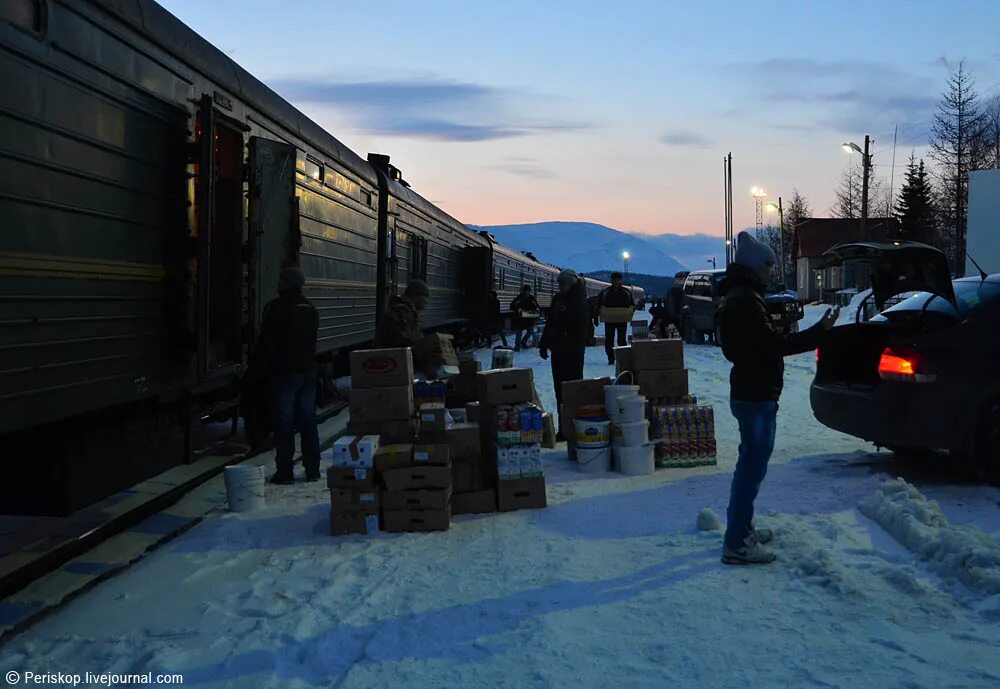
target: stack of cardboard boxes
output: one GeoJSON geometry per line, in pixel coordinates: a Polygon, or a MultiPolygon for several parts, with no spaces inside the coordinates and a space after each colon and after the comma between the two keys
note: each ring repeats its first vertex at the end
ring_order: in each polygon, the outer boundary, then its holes
{"type": "Polygon", "coordinates": [[[490,477],[497,487],[497,503],[500,511],[545,507],[547,503],[544,477],[541,460],[541,444],[544,433],[543,411],[534,403],[536,397],[531,369],[508,368],[479,373],[479,396],[480,444],[488,458],[490,477]]]}
{"type": "Polygon", "coordinates": [[[688,394],[688,373],[684,366],[684,353],[682,340],[651,340],[635,340],[629,347],[619,347],[615,348],[616,368],[619,374],[627,370],[632,372],[635,384],[639,386],[641,395],[654,402],[661,399],[681,397],[688,394]]]}
{"type": "MultiPolygon", "coordinates": [[[[580,409],[586,406],[601,406],[605,405],[604,387],[613,383],[609,377],[562,382],[562,404],[559,414],[560,428],[566,440],[568,453],[571,460],[576,461],[576,453],[575,430],[573,421],[577,416],[580,409]]],[[[619,348],[615,351],[620,351],[624,348],[619,348]]]]}
{"type": "Polygon", "coordinates": [[[403,443],[410,442],[417,434],[413,385],[414,371],[412,354],[409,348],[353,351],[350,355],[352,387],[349,394],[349,420],[347,428],[347,435],[378,435],[382,444],[403,443]]]}
{"type": "Polygon", "coordinates": [[[331,500],[331,534],[336,535],[377,533],[379,529],[380,492],[375,480],[374,463],[380,444],[378,435],[364,436],[345,436],[336,441],[332,450],[332,466],[328,470],[327,479],[331,500]]]}
{"type": "Polygon", "coordinates": [[[390,532],[447,530],[450,526],[452,486],[450,454],[448,446],[443,444],[418,444],[404,444],[382,447],[375,458],[375,469],[383,487],[381,494],[382,524],[384,530],[390,532]]]}

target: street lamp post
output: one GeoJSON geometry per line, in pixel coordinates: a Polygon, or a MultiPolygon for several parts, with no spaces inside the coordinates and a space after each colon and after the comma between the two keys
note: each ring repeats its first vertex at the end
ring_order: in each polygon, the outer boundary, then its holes
{"type": "Polygon", "coordinates": [[[863,149],[853,142],[846,142],[841,146],[848,154],[859,153],[863,155],[862,204],[860,226],[860,232],[862,241],[867,241],[867,228],[869,196],[869,181],[873,155],[869,153],[871,140],[869,135],[866,134],[863,149]]]}
{"type": "Polygon", "coordinates": [[[755,200],[756,232],[756,239],[761,239],[763,220],[763,206],[764,200],[767,196],[766,190],[762,188],[754,186],[751,190],[751,194],[755,200]]]}
{"type": "Polygon", "coordinates": [[[772,202],[767,204],[767,207],[770,212],[777,212],[779,221],[779,271],[781,288],[784,289],[786,285],[786,275],[784,259],[784,232],[782,199],[779,195],[777,205],[772,202]]]}
{"type": "Polygon", "coordinates": [[[623,261],[623,265],[624,279],[627,283],[628,275],[628,265],[630,258],[630,253],[627,251],[623,251],[622,255],[623,261]]]}

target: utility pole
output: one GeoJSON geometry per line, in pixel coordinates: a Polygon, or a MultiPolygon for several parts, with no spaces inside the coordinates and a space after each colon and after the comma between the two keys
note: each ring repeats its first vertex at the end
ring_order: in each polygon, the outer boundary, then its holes
{"type": "Polygon", "coordinates": [[[864,144],[863,159],[862,202],[860,226],[860,232],[862,241],[867,241],[867,226],[869,203],[869,185],[870,173],[872,162],[872,156],[869,152],[870,148],[870,136],[866,134],[864,144]]]}
{"type": "Polygon", "coordinates": [[[731,240],[730,235],[729,200],[727,162],[727,158],[723,157],[724,189],[724,228],[725,250],[725,261],[727,268],[730,262],[730,256],[729,252],[731,240]]]}
{"type": "Polygon", "coordinates": [[[732,155],[730,151],[727,158],[727,177],[728,205],[729,231],[727,268],[734,258],[735,246],[733,214],[732,166],[732,155]]]}

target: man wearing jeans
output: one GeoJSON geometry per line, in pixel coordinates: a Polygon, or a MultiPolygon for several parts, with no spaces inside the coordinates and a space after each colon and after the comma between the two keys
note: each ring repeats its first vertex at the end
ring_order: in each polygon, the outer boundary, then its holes
{"type": "Polygon", "coordinates": [[[276,472],[270,480],[273,484],[293,484],[293,458],[295,447],[294,433],[296,426],[300,432],[303,462],[308,482],[318,481],[320,456],[316,411],[317,372],[316,347],[319,317],[315,308],[302,292],[306,277],[298,267],[288,267],[281,272],[278,284],[279,296],[270,302],[266,308],[254,357],[257,363],[270,374],[275,426],[276,472]]]}
{"type": "Polygon", "coordinates": [[[721,288],[725,296],[718,314],[723,353],[733,365],[731,376],[731,410],[738,422],[740,433],[739,456],[732,483],[722,561],[727,564],[763,564],[775,561],[775,556],[764,547],[774,537],[769,529],[755,529],[753,522],[754,502],[765,475],[775,441],[778,402],[783,386],[784,356],[802,353],[818,347],[824,335],[836,322],[840,309],[829,310],[815,326],[799,333],[783,335],[773,330],[764,298],[764,292],[775,262],[775,254],[770,247],[756,240],[748,232],[740,232],[738,238],[735,262],[729,266],[721,288]]]}

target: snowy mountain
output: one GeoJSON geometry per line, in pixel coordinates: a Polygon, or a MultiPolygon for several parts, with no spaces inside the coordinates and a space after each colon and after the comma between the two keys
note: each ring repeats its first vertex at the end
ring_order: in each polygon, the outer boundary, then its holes
{"type": "Polygon", "coordinates": [[[471,227],[491,232],[499,242],[520,251],[532,251],[541,261],[572,268],[580,272],[622,269],[622,251],[630,252],[629,271],[654,275],[668,276],[685,269],[685,265],[653,242],[654,237],[631,234],[593,223],[579,222],[544,222],[531,224],[471,227]]]}
{"type": "Polygon", "coordinates": [[[714,257],[720,267],[724,265],[724,237],[701,234],[689,235],[661,234],[659,235],[639,235],[642,239],[690,269],[703,269],[712,267],[708,260],[714,257]]]}

